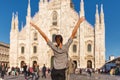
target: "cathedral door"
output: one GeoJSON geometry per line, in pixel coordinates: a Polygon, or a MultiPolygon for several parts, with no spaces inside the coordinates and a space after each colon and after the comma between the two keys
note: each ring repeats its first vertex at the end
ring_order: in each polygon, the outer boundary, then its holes
{"type": "Polygon", "coordinates": [[[87,62],[87,68],[92,68],[92,62],[93,61],[89,60],[87,62]]]}
{"type": "Polygon", "coordinates": [[[21,61],[21,65],[20,65],[22,68],[25,62],[23,61],[21,61]]]}
{"type": "Polygon", "coordinates": [[[77,67],[77,61],[73,61],[75,65],[75,70],[77,67]]]}

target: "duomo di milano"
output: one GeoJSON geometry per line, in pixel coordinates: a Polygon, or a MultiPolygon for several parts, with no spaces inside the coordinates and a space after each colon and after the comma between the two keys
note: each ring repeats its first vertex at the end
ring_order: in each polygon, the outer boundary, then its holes
{"type": "MultiPolygon", "coordinates": [[[[85,16],[84,6],[84,2],[85,1],[81,0],[80,5],[80,10],[79,15],[74,9],[71,0],[50,0],[49,2],[46,0],[40,0],[39,5],[39,9],[37,13],[32,17],[31,18],[31,13],[30,0],[28,2],[27,14],[26,18],[26,22],[25,26],[22,27],[21,31],[19,31],[18,26],[19,23],[17,14],[13,14],[12,18],[10,36],[10,55],[9,59],[10,63],[10,67],[14,66],[18,66],[21,67],[23,63],[27,63],[25,64],[32,66],[34,62],[38,62],[36,63],[41,67],[44,65],[42,64],[46,64],[47,68],[51,66],[51,62],[52,56],[54,56],[52,51],[48,46],[45,41],[38,32],[38,31],[31,27],[30,22],[31,21],[32,21],[42,29],[46,34],[49,38],[50,40],[54,42],[55,40],[54,41],[55,34],[61,34],[63,37],[63,43],[65,43],[67,41],[71,34],[72,30],[76,24],[80,16],[85,16]]],[[[101,5],[101,10],[99,15],[98,8],[98,6],[96,5],[95,21],[95,25],[93,26],[86,20],[81,24],[79,29],[74,39],[72,44],[69,49],[69,55],[70,57],[74,62],[78,68],[99,68],[104,65],[105,61],[105,27],[104,18],[103,5],[101,5]]],[[[89,15],[89,13],[86,14],[89,15]]]]}

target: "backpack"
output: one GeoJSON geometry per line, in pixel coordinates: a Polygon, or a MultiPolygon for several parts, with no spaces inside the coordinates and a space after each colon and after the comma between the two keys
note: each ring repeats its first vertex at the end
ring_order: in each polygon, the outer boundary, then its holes
{"type": "Polygon", "coordinates": [[[70,58],[68,61],[67,66],[67,70],[66,70],[68,74],[74,73],[75,67],[75,65],[72,59],[70,58]]]}

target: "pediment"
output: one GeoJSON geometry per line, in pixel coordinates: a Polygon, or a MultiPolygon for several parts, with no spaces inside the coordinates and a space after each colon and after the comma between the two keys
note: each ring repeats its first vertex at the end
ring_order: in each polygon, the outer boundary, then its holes
{"type": "Polygon", "coordinates": [[[22,29],[19,33],[19,39],[26,39],[26,34],[25,36],[26,32],[26,27],[22,28],[22,29]]]}
{"type": "Polygon", "coordinates": [[[85,26],[85,31],[86,35],[90,35],[94,34],[94,28],[91,24],[86,21],[85,20],[85,24],[84,28],[85,26]]]}

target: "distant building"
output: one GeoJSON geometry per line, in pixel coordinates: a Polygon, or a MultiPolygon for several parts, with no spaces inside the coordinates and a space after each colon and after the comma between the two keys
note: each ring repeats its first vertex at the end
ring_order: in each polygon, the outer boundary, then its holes
{"type": "Polygon", "coordinates": [[[0,42],[0,63],[5,63],[6,66],[8,66],[9,60],[9,44],[4,43],[0,42]]]}
{"type": "MultiPolygon", "coordinates": [[[[53,43],[55,40],[54,38],[56,34],[61,34],[63,37],[63,44],[67,42],[70,36],[72,31],[78,20],[80,16],[85,16],[84,3],[84,2],[85,1],[81,0],[80,5],[80,14],[77,13],[74,9],[72,5],[72,0],[50,0],[49,2],[46,0],[40,0],[39,5],[39,9],[33,17],[31,17],[31,13],[30,0],[28,2],[27,14],[26,18],[26,22],[25,26],[23,26],[21,30],[19,30],[18,25],[19,23],[18,18],[18,14],[15,14],[13,13],[11,24],[10,39],[10,66],[17,66],[22,67],[22,64],[25,63],[28,65],[33,65],[33,63],[37,62],[41,68],[45,63],[49,68],[51,65],[51,57],[53,57],[53,53],[51,49],[49,48],[44,40],[38,32],[30,25],[30,21],[32,21],[42,29],[53,43]]],[[[101,8],[100,15],[98,9],[98,5],[96,5],[95,22],[94,26],[92,25],[86,20],[80,25],[80,27],[77,32],[76,36],[73,41],[69,49],[69,55],[76,65],[77,68],[99,68],[104,65],[105,61],[105,29],[104,16],[103,5],[101,5],[101,8]]],[[[86,13],[86,15],[89,15],[89,13],[86,13]]]]}
{"type": "Polygon", "coordinates": [[[116,56],[111,55],[109,58],[110,61],[116,58],[114,57],[116,56]]]}

